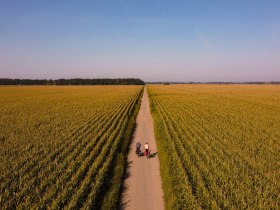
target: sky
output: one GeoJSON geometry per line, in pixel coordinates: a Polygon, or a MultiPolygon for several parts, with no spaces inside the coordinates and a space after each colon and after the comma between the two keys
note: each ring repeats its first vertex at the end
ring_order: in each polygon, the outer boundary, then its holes
{"type": "Polygon", "coordinates": [[[145,81],[196,82],[207,82],[222,81],[227,82],[264,81],[280,81],[280,0],[274,0],[177,0],[100,0],[96,1],[84,0],[0,0],[0,78],[15,78],[46,79],[73,78],[139,78],[145,81]]]}

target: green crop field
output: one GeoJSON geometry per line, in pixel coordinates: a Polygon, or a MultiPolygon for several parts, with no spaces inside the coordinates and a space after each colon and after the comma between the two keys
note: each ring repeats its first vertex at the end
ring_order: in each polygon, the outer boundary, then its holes
{"type": "Polygon", "coordinates": [[[127,151],[140,101],[143,86],[109,86],[65,87],[46,87],[42,86],[32,87],[21,86],[23,87],[0,87],[0,196],[0,209],[15,209],[48,208],[52,209],[71,208],[75,209],[80,208],[114,208],[117,204],[125,166],[127,151]]]}
{"type": "Polygon", "coordinates": [[[167,209],[280,209],[280,102],[280,86],[265,85],[149,85],[148,90],[152,112],[154,119],[161,169],[165,199],[167,209]]]}

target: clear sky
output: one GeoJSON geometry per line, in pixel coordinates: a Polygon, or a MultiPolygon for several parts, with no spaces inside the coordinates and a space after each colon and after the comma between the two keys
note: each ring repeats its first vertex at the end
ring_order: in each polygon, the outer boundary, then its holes
{"type": "Polygon", "coordinates": [[[79,77],[84,78],[97,78],[136,77],[148,81],[202,81],[273,81],[280,80],[280,0],[201,0],[169,1],[159,0],[100,0],[96,1],[84,0],[0,0],[0,78],[44,78],[51,79],[79,77]]]}

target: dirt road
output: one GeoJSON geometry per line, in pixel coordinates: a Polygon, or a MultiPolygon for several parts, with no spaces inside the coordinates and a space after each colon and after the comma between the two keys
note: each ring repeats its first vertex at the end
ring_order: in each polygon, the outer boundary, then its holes
{"type": "Polygon", "coordinates": [[[159,168],[159,160],[157,155],[154,157],[147,159],[145,156],[139,157],[135,154],[135,145],[138,139],[142,145],[141,149],[144,150],[144,146],[147,141],[150,147],[151,153],[157,152],[157,148],[154,133],[153,120],[150,111],[148,96],[147,91],[145,87],[141,105],[136,121],[136,128],[132,142],[130,151],[128,157],[129,166],[128,171],[128,177],[125,181],[125,186],[126,190],[123,194],[122,201],[122,209],[129,210],[129,209],[134,210],[159,210],[164,209],[163,191],[161,185],[160,173],[159,168]]]}

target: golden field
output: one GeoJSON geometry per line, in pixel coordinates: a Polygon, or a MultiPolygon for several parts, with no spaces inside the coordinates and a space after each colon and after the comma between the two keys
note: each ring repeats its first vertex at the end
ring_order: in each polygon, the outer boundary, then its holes
{"type": "Polygon", "coordinates": [[[280,203],[280,92],[280,86],[274,85],[148,85],[148,89],[155,128],[161,166],[161,173],[165,195],[166,209],[280,209],[280,203]]]}
{"type": "Polygon", "coordinates": [[[33,87],[24,86],[20,87],[0,87],[0,130],[0,159],[0,184],[0,209],[13,209],[48,208],[52,209],[71,208],[113,208],[117,205],[119,193],[125,168],[126,155],[135,120],[143,86],[104,86],[70,87],[41,86],[33,87]]]}

